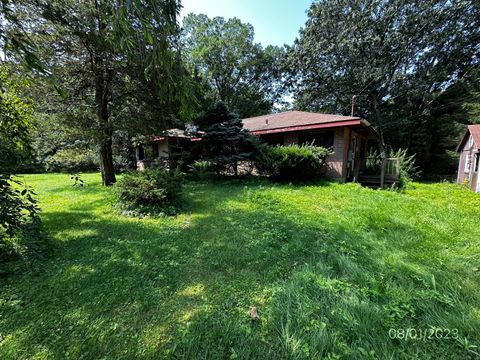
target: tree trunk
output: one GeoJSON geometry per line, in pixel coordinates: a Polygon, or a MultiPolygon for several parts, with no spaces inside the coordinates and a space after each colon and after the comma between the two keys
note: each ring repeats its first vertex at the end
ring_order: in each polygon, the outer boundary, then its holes
{"type": "Polygon", "coordinates": [[[109,186],[116,182],[115,170],[114,167],[112,149],[112,135],[110,130],[106,129],[106,130],[100,144],[100,166],[102,177],[102,182],[104,186],[109,186]]]}
{"type": "MultiPolygon", "coordinates": [[[[97,123],[99,127],[100,137],[99,141],[100,151],[100,168],[102,176],[102,182],[104,186],[109,186],[116,182],[115,172],[113,160],[112,145],[112,130],[109,123],[108,105],[109,85],[112,74],[107,70],[99,69],[95,81],[95,93],[96,113],[97,123]]],[[[103,62],[99,60],[101,64],[103,62]]]]}
{"type": "Polygon", "coordinates": [[[380,111],[378,107],[378,102],[377,98],[374,94],[372,97],[373,108],[374,112],[374,116],[376,125],[376,129],[379,135],[380,139],[380,141],[379,145],[381,156],[382,158],[386,158],[387,154],[386,153],[384,136],[382,128],[382,124],[380,111]]]}

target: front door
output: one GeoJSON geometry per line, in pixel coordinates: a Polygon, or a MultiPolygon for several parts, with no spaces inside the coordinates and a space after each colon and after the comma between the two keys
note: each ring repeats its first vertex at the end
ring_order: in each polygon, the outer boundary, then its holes
{"type": "Polygon", "coordinates": [[[347,177],[347,181],[356,181],[355,176],[355,169],[357,160],[357,136],[353,135],[351,138],[350,145],[348,153],[347,177]]]}

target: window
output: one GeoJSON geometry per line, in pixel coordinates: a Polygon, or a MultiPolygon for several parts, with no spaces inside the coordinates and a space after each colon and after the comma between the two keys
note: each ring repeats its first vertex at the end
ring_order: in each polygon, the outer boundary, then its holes
{"type": "Polygon", "coordinates": [[[319,146],[327,148],[333,148],[334,142],[334,131],[326,131],[328,132],[312,133],[299,133],[299,145],[306,144],[312,144],[316,146],[319,146]]]}
{"type": "Polygon", "coordinates": [[[470,155],[469,153],[466,153],[465,158],[464,171],[465,173],[469,173],[470,171],[471,162],[470,155]]]}
{"type": "Polygon", "coordinates": [[[473,138],[470,134],[468,144],[468,146],[470,149],[473,145],[473,138]]]}
{"type": "Polygon", "coordinates": [[[479,168],[480,157],[480,153],[476,153],[475,155],[475,159],[474,172],[478,172],[479,168]]]}
{"type": "Polygon", "coordinates": [[[284,143],[284,138],[283,134],[268,134],[270,135],[265,135],[261,136],[261,139],[266,143],[272,146],[281,145],[285,144],[284,143]]]}

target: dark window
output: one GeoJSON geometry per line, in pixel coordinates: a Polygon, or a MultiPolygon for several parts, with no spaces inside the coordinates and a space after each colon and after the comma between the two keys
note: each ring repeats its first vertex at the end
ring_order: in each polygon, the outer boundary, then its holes
{"type": "Polygon", "coordinates": [[[477,172],[478,172],[479,168],[480,157],[480,153],[477,153],[475,157],[475,166],[474,171],[477,172]]]}
{"type": "Polygon", "coordinates": [[[334,131],[326,131],[328,132],[312,133],[303,133],[299,134],[299,144],[312,144],[316,146],[319,146],[327,148],[333,148],[334,142],[334,131]]]}
{"type": "Polygon", "coordinates": [[[138,161],[143,160],[145,159],[145,155],[143,146],[142,145],[138,145],[136,149],[136,157],[138,161]]]}
{"type": "Polygon", "coordinates": [[[283,145],[284,143],[284,139],[283,134],[268,134],[270,135],[265,135],[261,136],[261,139],[266,143],[273,146],[279,145],[283,145]]]}
{"type": "Polygon", "coordinates": [[[306,140],[305,133],[301,132],[302,133],[298,133],[298,145],[302,145],[306,143],[306,140]]]}

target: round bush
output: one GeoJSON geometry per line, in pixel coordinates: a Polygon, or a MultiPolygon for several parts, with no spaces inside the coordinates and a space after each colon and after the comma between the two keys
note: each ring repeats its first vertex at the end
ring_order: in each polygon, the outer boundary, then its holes
{"type": "Polygon", "coordinates": [[[268,145],[262,145],[259,149],[255,162],[257,168],[260,173],[274,178],[280,180],[301,180],[314,178],[322,175],[326,158],[333,153],[325,148],[311,145],[305,145],[277,146],[273,147],[268,145]]]}
{"type": "Polygon", "coordinates": [[[183,174],[177,170],[169,170],[162,168],[153,168],[142,171],[136,171],[125,174],[115,185],[115,190],[117,198],[117,202],[122,209],[128,210],[140,213],[156,213],[161,212],[168,213],[172,213],[177,205],[182,191],[183,179],[183,174]]]}

